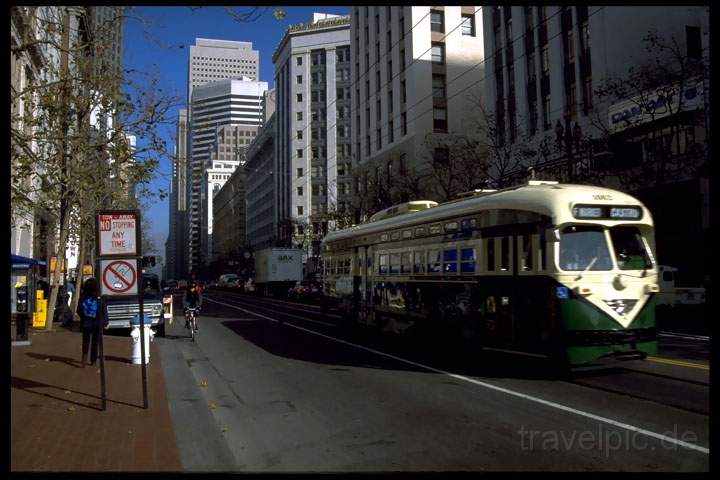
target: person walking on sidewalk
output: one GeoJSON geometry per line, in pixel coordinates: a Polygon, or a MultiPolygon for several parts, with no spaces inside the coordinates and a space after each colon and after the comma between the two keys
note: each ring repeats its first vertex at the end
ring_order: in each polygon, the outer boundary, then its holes
{"type": "Polygon", "coordinates": [[[89,278],[84,283],[78,305],[78,313],[81,319],[82,335],[82,365],[86,366],[88,350],[91,344],[90,353],[91,364],[95,366],[98,356],[99,337],[102,333],[101,326],[107,329],[108,325],[107,316],[105,310],[106,307],[104,302],[98,294],[98,284],[96,278],[89,278]]]}

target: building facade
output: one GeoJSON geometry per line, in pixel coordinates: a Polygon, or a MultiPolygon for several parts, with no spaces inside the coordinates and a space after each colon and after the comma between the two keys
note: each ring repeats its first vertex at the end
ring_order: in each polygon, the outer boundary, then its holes
{"type": "Polygon", "coordinates": [[[187,182],[187,125],[187,109],[179,109],[178,118],[176,129],[176,136],[175,155],[173,161],[173,165],[169,204],[169,230],[166,254],[167,261],[166,265],[168,279],[180,279],[185,277],[185,260],[187,252],[185,239],[186,233],[186,226],[187,200],[186,196],[187,182]]]}
{"type": "Polygon", "coordinates": [[[212,191],[215,187],[214,180],[221,179],[207,177],[208,170],[217,170],[224,171],[208,174],[212,176],[228,176],[238,164],[238,152],[234,150],[240,143],[240,135],[248,145],[257,132],[257,127],[263,123],[262,100],[267,89],[267,83],[246,80],[224,80],[196,87],[192,93],[189,126],[191,159],[188,163],[187,178],[189,184],[187,190],[188,222],[188,271],[194,271],[209,260],[212,246],[211,236],[212,226],[212,191]],[[228,130],[228,141],[219,142],[223,126],[241,125],[247,128],[228,130]],[[236,140],[232,140],[234,133],[236,140]]]}
{"type": "Polygon", "coordinates": [[[268,246],[272,246],[277,238],[278,228],[276,211],[278,200],[278,193],[276,189],[276,163],[274,159],[274,144],[276,137],[277,116],[273,114],[259,131],[258,135],[247,151],[247,161],[244,166],[246,183],[246,236],[247,244],[256,250],[268,246]]]}
{"type": "Polygon", "coordinates": [[[274,144],[274,176],[277,205],[275,212],[275,223],[280,231],[275,234],[276,241],[290,245],[304,245],[307,255],[313,255],[311,240],[319,237],[327,231],[328,213],[336,209],[339,203],[345,201],[337,193],[344,166],[350,163],[349,109],[350,105],[349,17],[315,13],[310,23],[289,26],[273,55],[275,74],[277,134],[274,144]]]}
{"type": "MultiPolygon", "coordinates": [[[[435,152],[427,146],[431,138],[448,143],[458,137],[471,138],[478,134],[474,120],[478,115],[478,103],[484,98],[479,84],[485,74],[483,40],[483,9],[474,6],[404,7],[378,6],[352,7],[351,39],[352,115],[352,138],[354,167],[377,169],[392,182],[392,177],[413,169],[423,173],[427,170],[428,160],[435,152]]],[[[356,193],[363,186],[354,184],[356,193]]]]}
{"type": "Polygon", "coordinates": [[[227,180],[214,196],[212,206],[213,210],[212,245],[212,261],[226,262],[232,259],[239,259],[242,249],[246,244],[245,174],[245,167],[241,164],[232,172],[227,180]]]}
{"type": "Polygon", "coordinates": [[[252,42],[233,41],[213,39],[196,38],[196,44],[190,47],[188,75],[188,102],[190,102],[192,92],[195,87],[209,83],[227,79],[238,79],[246,77],[253,81],[258,81],[259,61],[259,52],[252,49],[252,42]]]}
{"type": "Polygon", "coordinates": [[[524,161],[519,161],[506,184],[524,181],[531,166],[534,175],[562,181],[601,184],[637,195],[654,213],[659,262],[678,267],[685,281],[699,285],[706,275],[703,258],[709,254],[709,192],[707,176],[707,144],[709,92],[708,72],[709,14],[706,6],[523,6],[519,7],[492,7],[484,18],[486,69],[489,73],[484,89],[498,121],[498,141],[515,160],[527,151],[524,161]],[[653,46],[650,39],[671,48],[662,49],[653,46]]]}

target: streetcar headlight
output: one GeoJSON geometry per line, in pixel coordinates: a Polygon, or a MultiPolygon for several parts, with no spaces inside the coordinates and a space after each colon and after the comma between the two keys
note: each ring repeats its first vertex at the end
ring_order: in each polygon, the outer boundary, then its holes
{"type": "Polygon", "coordinates": [[[659,286],[656,284],[647,284],[644,286],[644,290],[646,294],[653,293],[658,293],[659,291],[659,286]]]}
{"type": "Polygon", "coordinates": [[[578,286],[574,288],[574,292],[576,295],[587,296],[591,295],[593,293],[591,287],[586,287],[578,286]]]}

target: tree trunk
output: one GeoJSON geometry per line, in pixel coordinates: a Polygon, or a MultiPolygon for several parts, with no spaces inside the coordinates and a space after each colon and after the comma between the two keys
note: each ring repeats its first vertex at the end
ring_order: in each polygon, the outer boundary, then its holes
{"type": "Polygon", "coordinates": [[[63,263],[65,255],[65,251],[68,239],[68,224],[70,220],[70,215],[64,215],[63,220],[60,226],[60,236],[58,246],[56,250],[56,262],[55,271],[52,275],[50,284],[51,292],[47,312],[46,331],[52,331],[53,323],[53,318],[55,311],[55,307],[59,291],[59,282],[62,271],[63,263]],[[60,253],[62,250],[62,256],[60,253]]]}
{"type": "Polygon", "coordinates": [[[83,268],[85,261],[85,247],[86,243],[85,238],[85,232],[81,222],[80,229],[80,236],[78,262],[75,292],[72,299],[71,306],[71,312],[76,320],[77,314],[76,314],[83,282],[83,268]]]}

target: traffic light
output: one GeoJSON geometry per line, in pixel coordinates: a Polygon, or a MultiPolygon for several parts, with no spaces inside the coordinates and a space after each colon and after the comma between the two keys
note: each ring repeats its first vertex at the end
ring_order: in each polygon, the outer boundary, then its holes
{"type": "Polygon", "coordinates": [[[142,259],[142,266],[145,267],[154,267],[156,264],[156,260],[155,256],[143,256],[142,259]]]}

